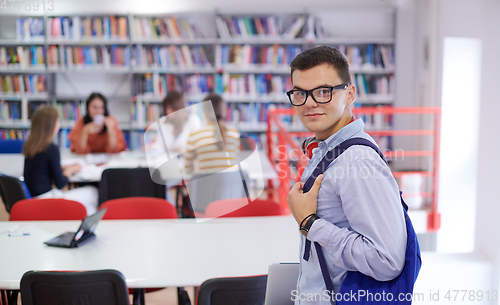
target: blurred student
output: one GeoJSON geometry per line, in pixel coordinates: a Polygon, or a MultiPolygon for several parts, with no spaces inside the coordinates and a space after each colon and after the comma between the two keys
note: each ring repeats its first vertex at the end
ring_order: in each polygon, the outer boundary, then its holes
{"type": "Polygon", "coordinates": [[[192,204],[195,211],[203,212],[208,204],[216,200],[231,198],[237,198],[244,197],[245,195],[240,174],[236,165],[237,158],[240,151],[240,133],[235,129],[226,125],[225,119],[227,106],[225,102],[218,94],[210,94],[204,99],[203,108],[203,112],[206,124],[199,129],[191,133],[189,137],[185,157],[185,172],[195,174],[192,179],[193,190],[196,189],[196,194],[190,192],[189,196],[192,204]],[[202,182],[204,177],[210,176],[209,180],[202,182]]]}
{"type": "Polygon", "coordinates": [[[86,207],[88,216],[97,211],[98,197],[98,189],[92,186],[87,186],[65,191],[60,190],[67,185],[71,176],[82,169],[80,164],[75,164],[61,167],[60,160],[60,153],[58,147],[52,143],[53,137],[57,135],[60,125],[58,113],[55,108],[48,106],[41,106],[34,114],[31,120],[30,134],[23,147],[23,153],[25,158],[24,173],[24,178],[30,193],[33,197],[44,198],[63,198],[80,202],[86,207]],[[53,185],[58,189],[53,189],[53,185]]]}
{"type": "Polygon", "coordinates": [[[169,91],[163,101],[164,117],[160,119],[160,124],[161,132],[158,133],[152,147],[153,151],[164,151],[166,148],[170,154],[170,152],[180,154],[186,151],[186,146],[190,133],[201,128],[202,125],[200,117],[196,114],[188,111],[186,102],[182,94],[176,91],[169,91]]]}
{"type": "Polygon", "coordinates": [[[86,115],[78,120],[74,127],[68,135],[71,145],[70,150],[79,154],[96,153],[117,153],[126,150],[126,142],[123,133],[120,129],[116,118],[109,114],[106,97],[98,93],[92,93],[87,100],[86,105],[86,115]]]}

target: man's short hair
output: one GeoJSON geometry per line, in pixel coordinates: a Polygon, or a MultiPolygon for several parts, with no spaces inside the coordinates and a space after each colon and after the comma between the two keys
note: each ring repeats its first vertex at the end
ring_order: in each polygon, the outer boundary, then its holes
{"type": "Polygon", "coordinates": [[[295,70],[307,70],[322,64],[328,64],[334,68],[338,74],[343,83],[351,84],[351,79],[349,69],[349,65],[346,58],[338,49],[328,46],[318,46],[313,48],[306,50],[298,55],[294,58],[290,65],[291,69],[291,75],[292,77],[295,70]]]}

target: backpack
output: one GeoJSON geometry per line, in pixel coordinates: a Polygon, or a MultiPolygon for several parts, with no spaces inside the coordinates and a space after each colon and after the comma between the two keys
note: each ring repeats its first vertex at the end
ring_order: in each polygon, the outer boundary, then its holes
{"type": "MultiPolygon", "coordinates": [[[[407,241],[404,267],[399,276],[389,281],[378,281],[357,271],[348,271],[344,280],[338,293],[334,294],[334,286],[328,271],[325,258],[320,243],[314,242],[321,270],[326,287],[329,291],[329,295],[335,297],[337,305],[350,304],[361,304],[365,305],[372,304],[390,304],[394,303],[401,304],[411,304],[414,285],[421,267],[421,258],[418,240],[410,219],[407,213],[408,207],[402,197],[402,192],[400,192],[401,203],[403,207],[407,233],[407,241]]],[[[343,142],[325,155],[311,175],[304,184],[303,189],[304,193],[308,192],[311,188],[317,176],[324,172],[330,163],[352,145],[362,145],[370,147],[375,150],[384,161],[387,162],[384,156],[377,146],[367,139],[361,138],[352,138],[343,142]]],[[[309,259],[311,242],[306,238],[304,257],[305,261],[309,259]]]]}

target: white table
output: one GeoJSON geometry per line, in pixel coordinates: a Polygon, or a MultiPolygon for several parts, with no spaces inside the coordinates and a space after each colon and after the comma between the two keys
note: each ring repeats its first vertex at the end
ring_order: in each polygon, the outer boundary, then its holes
{"type": "Polygon", "coordinates": [[[299,262],[299,233],[296,222],[290,215],[269,217],[227,218],[215,219],[199,223],[192,219],[154,220],[105,220],[100,222],[96,231],[97,238],[79,248],[68,249],[45,246],[44,242],[66,231],[75,231],[79,225],[79,221],[56,221],[0,222],[0,233],[18,223],[21,227],[17,232],[29,232],[30,236],[8,237],[6,233],[0,234],[0,243],[2,247],[0,254],[0,289],[19,290],[21,276],[28,270],[70,270],[117,269],[123,273],[129,288],[197,286],[209,278],[267,274],[269,264],[281,262],[299,262]]]}

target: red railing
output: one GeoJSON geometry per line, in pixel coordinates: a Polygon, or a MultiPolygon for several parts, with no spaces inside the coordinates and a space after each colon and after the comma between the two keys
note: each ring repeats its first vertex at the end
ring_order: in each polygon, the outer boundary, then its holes
{"type": "MultiPolygon", "coordinates": [[[[405,197],[418,196],[431,199],[430,209],[428,211],[427,230],[431,232],[439,230],[440,224],[440,215],[437,210],[440,142],[440,121],[441,107],[435,107],[361,107],[353,109],[354,116],[379,114],[386,115],[395,115],[404,114],[411,115],[432,114],[434,118],[434,128],[422,130],[365,130],[369,134],[375,138],[383,136],[433,136],[433,150],[399,151],[384,151],[385,158],[408,157],[433,157],[432,170],[428,171],[400,172],[393,172],[393,177],[400,177],[404,174],[419,174],[425,177],[432,177],[432,191],[415,194],[411,193],[404,194],[405,197]]],[[[298,131],[289,131],[281,121],[280,116],[296,115],[294,109],[273,109],[268,111],[267,141],[268,155],[278,174],[277,185],[276,181],[270,180],[268,184],[268,196],[278,202],[286,213],[290,213],[287,203],[288,193],[291,187],[290,180],[300,181],[301,176],[308,162],[308,158],[303,153],[295,137],[309,137],[314,135],[310,132],[298,131]],[[290,157],[297,161],[297,174],[292,178],[290,162],[290,157]]]]}

